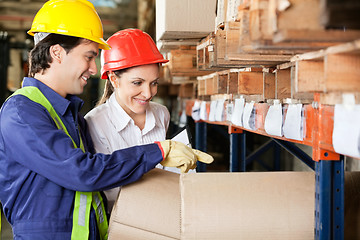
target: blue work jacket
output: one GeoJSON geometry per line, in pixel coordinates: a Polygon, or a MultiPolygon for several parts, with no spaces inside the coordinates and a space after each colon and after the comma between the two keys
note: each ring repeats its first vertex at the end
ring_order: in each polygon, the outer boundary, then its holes
{"type": "MultiPolygon", "coordinates": [[[[109,155],[98,153],[94,154],[91,138],[86,127],[86,123],[84,119],[78,112],[83,103],[79,97],[69,95],[65,99],[41,82],[33,78],[24,78],[23,86],[36,86],[50,102],[62,120],[75,143],[79,145],[78,127],[87,152],[73,146],[71,138],[63,131],[58,129],[55,123],[45,108],[22,95],[13,96],[4,103],[0,111],[0,198],[5,216],[12,226],[15,239],[40,239],[62,240],[71,238],[75,192],[80,191],[85,192],[102,191],[130,183],[139,179],[142,175],[155,167],[162,159],[162,154],[157,144],[151,144],[129,148],[117,151],[109,155]]],[[[92,211],[90,218],[90,239],[97,239],[98,233],[95,216],[92,211]]]]}

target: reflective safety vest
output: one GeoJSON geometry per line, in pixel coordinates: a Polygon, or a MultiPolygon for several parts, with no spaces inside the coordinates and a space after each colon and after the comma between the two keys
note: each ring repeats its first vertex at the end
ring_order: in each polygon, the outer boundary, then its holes
{"type": "MultiPolygon", "coordinates": [[[[75,199],[73,217],[73,225],[71,239],[74,240],[87,240],[89,236],[89,228],[90,212],[91,206],[94,208],[96,216],[97,224],[100,234],[100,238],[103,240],[107,239],[108,223],[104,205],[103,200],[99,192],[79,192],[77,191],[75,195],[75,199]]],[[[28,86],[17,90],[12,96],[20,94],[26,96],[31,100],[45,107],[50,114],[54,121],[58,129],[63,130],[71,139],[73,143],[75,148],[79,148],[69,134],[65,126],[60,118],[51,104],[48,100],[38,88],[32,86],[28,86]]],[[[85,151],[84,146],[80,135],[80,147],[84,153],[85,151]]]]}

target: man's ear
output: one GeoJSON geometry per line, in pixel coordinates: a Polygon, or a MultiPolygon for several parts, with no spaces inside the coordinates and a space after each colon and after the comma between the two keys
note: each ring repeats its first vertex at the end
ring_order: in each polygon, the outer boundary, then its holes
{"type": "Polygon", "coordinates": [[[61,63],[62,59],[63,48],[58,44],[51,46],[49,52],[50,50],[50,54],[52,58],[53,59],[57,62],[61,63]]]}

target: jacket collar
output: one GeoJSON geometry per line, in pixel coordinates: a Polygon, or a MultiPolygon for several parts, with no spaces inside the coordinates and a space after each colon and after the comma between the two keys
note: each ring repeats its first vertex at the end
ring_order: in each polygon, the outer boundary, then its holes
{"type": "Polygon", "coordinates": [[[41,91],[51,104],[54,108],[56,112],[57,112],[63,116],[69,108],[73,113],[75,118],[77,117],[77,113],[82,107],[84,103],[80,98],[74,95],[69,95],[65,98],[64,98],[45,84],[34,78],[26,77],[23,79],[23,83],[22,86],[24,87],[28,86],[32,86],[36,87],[41,91]]]}

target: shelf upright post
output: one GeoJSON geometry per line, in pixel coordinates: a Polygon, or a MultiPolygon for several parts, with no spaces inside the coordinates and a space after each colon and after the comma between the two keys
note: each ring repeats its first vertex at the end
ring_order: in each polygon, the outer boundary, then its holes
{"type": "MultiPolygon", "coordinates": [[[[201,151],[206,152],[207,150],[207,126],[206,122],[198,121],[196,122],[195,123],[195,148],[201,151]]],[[[197,172],[206,172],[206,164],[198,161],[197,164],[197,172]]]]}
{"type": "Polygon", "coordinates": [[[315,183],[315,240],[344,240],[344,163],[343,156],[341,156],[337,153],[322,148],[321,146],[326,142],[325,139],[329,138],[328,134],[325,134],[324,128],[331,126],[326,122],[326,107],[319,104],[319,94],[315,94],[314,97],[315,105],[314,103],[313,136],[313,159],[315,162],[315,170],[316,174],[315,183]]]}
{"type": "MultiPolygon", "coordinates": [[[[329,239],[334,240],[344,240],[344,164],[343,157],[335,153],[332,153],[333,156],[331,160],[320,160],[315,163],[316,178],[315,181],[316,186],[315,193],[315,240],[321,240],[329,239]]],[[[326,158],[330,155],[328,151],[321,151],[326,158]]]]}
{"type": "Polygon", "coordinates": [[[246,146],[245,133],[246,132],[241,129],[230,125],[228,129],[229,133],[230,141],[230,172],[245,172],[246,170],[246,146]],[[239,147],[239,141],[240,143],[240,150],[239,147]]]}

